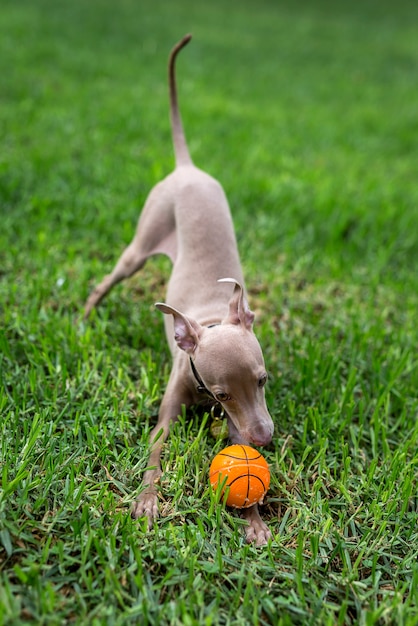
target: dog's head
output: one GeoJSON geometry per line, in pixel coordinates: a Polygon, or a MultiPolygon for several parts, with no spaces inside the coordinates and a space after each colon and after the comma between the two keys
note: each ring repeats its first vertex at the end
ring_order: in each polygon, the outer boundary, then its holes
{"type": "Polygon", "coordinates": [[[228,415],[230,422],[230,430],[237,434],[242,441],[262,446],[270,442],[273,434],[274,426],[266,405],[264,386],[268,380],[261,348],[253,331],[254,314],[250,311],[242,287],[233,279],[224,279],[219,282],[233,282],[235,286],[233,294],[229,302],[228,313],[224,320],[219,324],[209,327],[202,326],[198,322],[167,305],[160,303],[156,305],[162,312],[173,316],[175,340],[179,348],[189,355],[205,387],[222,406],[228,415]]]}

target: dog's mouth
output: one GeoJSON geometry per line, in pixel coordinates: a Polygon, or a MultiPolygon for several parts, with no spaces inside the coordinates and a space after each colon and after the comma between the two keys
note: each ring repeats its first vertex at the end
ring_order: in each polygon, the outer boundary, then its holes
{"type": "Polygon", "coordinates": [[[267,445],[271,442],[272,438],[271,434],[270,436],[263,438],[251,438],[250,444],[251,442],[253,445],[262,447],[267,445]]]}

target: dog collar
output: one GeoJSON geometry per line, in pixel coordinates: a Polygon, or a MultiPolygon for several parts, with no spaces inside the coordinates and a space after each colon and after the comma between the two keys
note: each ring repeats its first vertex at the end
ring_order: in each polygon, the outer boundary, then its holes
{"type": "Polygon", "coordinates": [[[204,394],[203,393],[207,395],[213,399],[216,400],[215,396],[214,395],[205,385],[197,370],[191,357],[190,358],[190,364],[193,375],[198,384],[197,388],[197,392],[200,393],[204,394]]]}
{"type": "MultiPolygon", "coordinates": [[[[191,369],[194,377],[198,384],[197,388],[197,392],[200,393],[205,394],[212,398],[212,399],[216,400],[214,395],[205,385],[195,366],[193,360],[189,356],[191,369]]],[[[219,325],[219,323],[215,323],[207,326],[207,328],[211,328],[215,326],[219,325]]]]}

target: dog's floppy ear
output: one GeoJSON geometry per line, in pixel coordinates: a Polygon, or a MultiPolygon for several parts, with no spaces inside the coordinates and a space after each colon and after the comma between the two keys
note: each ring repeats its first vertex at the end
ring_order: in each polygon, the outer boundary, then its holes
{"type": "Polygon", "coordinates": [[[180,349],[181,349],[190,355],[194,353],[198,345],[203,328],[198,322],[186,316],[172,307],[164,303],[156,303],[155,305],[162,313],[173,315],[174,323],[174,334],[175,340],[180,349]]]}
{"type": "Polygon", "coordinates": [[[219,279],[218,282],[227,283],[231,283],[235,285],[233,293],[229,303],[229,312],[227,317],[223,322],[237,325],[240,324],[244,325],[249,330],[251,331],[255,316],[250,309],[247,301],[245,297],[243,288],[235,279],[229,278],[225,278],[223,279],[219,279]]]}

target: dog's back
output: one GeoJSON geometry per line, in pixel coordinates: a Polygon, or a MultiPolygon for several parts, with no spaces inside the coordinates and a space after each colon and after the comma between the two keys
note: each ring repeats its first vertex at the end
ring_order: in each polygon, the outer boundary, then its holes
{"type": "Polygon", "coordinates": [[[231,285],[218,285],[217,281],[226,276],[231,276],[243,286],[243,278],[233,224],[228,203],[221,185],[211,176],[194,166],[188,149],[178,104],[175,64],[178,53],[189,43],[191,36],[187,34],[173,49],[169,58],[169,68],[170,114],[176,166],[174,172],[163,181],[172,192],[175,188],[173,209],[176,233],[176,251],[173,259],[174,265],[167,292],[167,301],[174,306],[198,318],[205,318],[209,307],[211,317],[215,308],[221,315],[226,313],[228,301],[231,294],[231,285]]]}

